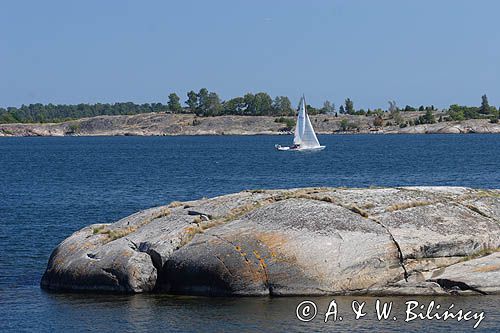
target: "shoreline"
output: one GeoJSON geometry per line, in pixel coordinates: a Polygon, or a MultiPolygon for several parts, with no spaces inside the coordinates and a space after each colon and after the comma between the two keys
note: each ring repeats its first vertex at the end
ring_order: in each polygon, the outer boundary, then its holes
{"type": "MultiPolygon", "coordinates": [[[[95,137],[218,137],[229,136],[233,137],[240,136],[244,137],[257,136],[293,136],[293,134],[263,133],[246,133],[224,134],[203,133],[197,134],[169,134],[153,135],[130,134],[99,134],[77,135],[0,135],[0,138],[33,138],[40,137],[51,138],[74,137],[86,137],[90,138],[95,137]]],[[[344,132],[340,133],[316,133],[317,135],[326,136],[349,136],[366,135],[370,136],[375,135],[385,135],[389,136],[408,135],[422,136],[423,135],[474,135],[479,134],[494,135],[498,135],[499,133],[484,132],[452,133],[411,133],[393,132],[379,133],[357,132],[344,132]]]]}
{"type": "MultiPolygon", "coordinates": [[[[22,123],[0,124],[0,137],[57,136],[165,136],[230,135],[288,135],[294,133],[276,120],[280,117],[260,116],[233,116],[199,117],[189,114],[149,113],[136,115],[100,116],[67,121],[59,123],[22,123]]],[[[473,119],[461,121],[452,121],[403,127],[395,126],[374,127],[373,122],[374,117],[367,116],[344,115],[337,117],[330,115],[315,115],[310,118],[317,134],[322,135],[392,134],[468,134],[472,133],[487,134],[500,134],[500,123],[491,123],[486,119],[473,119]],[[353,129],[342,130],[341,124],[342,120],[347,120],[353,129]]],[[[414,113],[408,112],[407,117],[414,117],[414,113]]]]}

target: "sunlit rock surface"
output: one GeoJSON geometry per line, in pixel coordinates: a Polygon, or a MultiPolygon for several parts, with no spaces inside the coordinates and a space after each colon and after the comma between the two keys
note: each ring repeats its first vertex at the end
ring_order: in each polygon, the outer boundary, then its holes
{"type": "Polygon", "coordinates": [[[49,290],[131,292],[157,292],[202,295],[302,295],[355,294],[378,295],[479,294],[500,293],[500,191],[449,187],[408,187],[401,188],[351,189],[317,188],[248,191],[219,197],[188,202],[177,202],[140,212],[108,225],[92,225],[76,232],[60,244],[51,256],[40,286],[49,290]]]}

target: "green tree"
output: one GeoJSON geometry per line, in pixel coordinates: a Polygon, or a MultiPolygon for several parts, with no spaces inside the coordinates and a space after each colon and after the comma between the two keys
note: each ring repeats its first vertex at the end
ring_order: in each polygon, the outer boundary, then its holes
{"type": "Polygon", "coordinates": [[[436,122],[435,117],[431,110],[427,110],[429,111],[426,111],[425,116],[424,114],[425,123],[430,124],[432,124],[436,122]]]}
{"type": "Polygon", "coordinates": [[[491,110],[490,122],[493,123],[498,123],[500,118],[500,106],[497,110],[495,107],[491,107],[492,112],[491,110]]]}
{"type": "Polygon", "coordinates": [[[197,95],[198,100],[198,104],[196,110],[196,114],[200,116],[216,116],[221,114],[223,109],[222,104],[218,95],[214,92],[209,92],[206,88],[202,88],[197,95]]]}
{"type": "Polygon", "coordinates": [[[306,107],[307,113],[310,115],[315,115],[319,114],[319,109],[317,109],[309,104],[307,104],[306,107]]]}
{"type": "Polygon", "coordinates": [[[272,106],[273,114],[276,115],[293,115],[294,113],[293,109],[292,108],[291,103],[288,97],[284,96],[276,96],[273,102],[272,106]]]}
{"type": "Polygon", "coordinates": [[[244,114],[246,107],[245,99],[242,97],[237,97],[224,102],[223,105],[223,113],[226,114],[240,115],[244,114]]]}
{"type": "Polygon", "coordinates": [[[222,112],[222,105],[219,97],[217,93],[213,92],[210,92],[205,100],[205,106],[204,104],[205,113],[206,115],[211,116],[216,116],[221,114],[222,112]]]}
{"type": "Polygon", "coordinates": [[[346,119],[342,119],[340,123],[340,128],[342,131],[346,131],[348,128],[348,120],[346,119]]]}
{"type": "Polygon", "coordinates": [[[249,93],[244,96],[245,102],[247,105],[247,112],[252,115],[272,115],[272,109],[273,100],[268,94],[263,92],[260,92],[254,95],[249,93]]]}
{"type": "Polygon", "coordinates": [[[170,93],[168,97],[167,107],[171,112],[176,113],[181,113],[182,111],[182,107],[180,103],[180,99],[178,95],[175,93],[170,93]]]}
{"type": "Polygon", "coordinates": [[[208,99],[209,91],[205,88],[201,88],[197,94],[198,100],[197,114],[198,114],[202,115],[206,113],[207,99],[208,99]]]}
{"type": "Polygon", "coordinates": [[[415,125],[424,124],[431,124],[436,123],[435,117],[430,109],[428,109],[425,114],[426,115],[420,116],[415,120],[415,125]]]}
{"type": "Polygon", "coordinates": [[[273,103],[272,99],[267,93],[263,92],[260,92],[255,95],[254,106],[256,110],[256,114],[259,115],[268,115],[272,114],[272,103],[273,103]]]}
{"type": "Polygon", "coordinates": [[[482,97],[481,107],[479,109],[479,113],[482,114],[489,114],[491,111],[487,96],[485,93],[482,97]]]}
{"type": "Polygon", "coordinates": [[[345,110],[347,114],[354,114],[355,112],[354,105],[351,99],[349,98],[348,97],[345,101],[345,110]]]}
{"type": "Polygon", "coordinates": [[[185,102],[191,112],[195,112],[198,106],[198,95],[192,90],[187,93],[188,98],[185,102]]]}
{"type": "Polygon", "coordinates": [[[19,122],[14,116],[13,114],[7,112],[5,113],[0,114],[0,123],[14,123],[19,122]]]}
{"type": "Polygon", "coordinates": [[[245,105],[245,114],[248,115],[255,115],[254,104],[255,97],[254,94],[250,93],[246,93],[243,98],[245,105]]]}
{"type": "Polygon", "coordinates": [[[479,111],[479,107],[472,107],[462,106],[455,104],[451,105],[450,105],[448,113],[449,114],[451,119],[454,120],[458,121],[468,119],[474,119],[481,118],[481,116],[478,111],[479,111]]]}
{"type": "Polygon", "coordinates": [[[460,121],[465,120],[464,109],[464,108],[456,104],[454,104],[449,107],[448,115],[450,116],[451,120],[458,121],[460,121]]]}
{"type": "Polygon", "coordinates": [[[345,110],[343,105],[340,105],[339,109],[339,113],[341,114],[345,114],[345,110]]]}

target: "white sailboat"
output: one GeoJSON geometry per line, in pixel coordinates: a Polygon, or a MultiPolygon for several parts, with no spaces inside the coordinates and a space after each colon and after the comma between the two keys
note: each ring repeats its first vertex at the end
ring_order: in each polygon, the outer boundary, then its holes
{"type": "Polygon", "coordinates": [[[276,149],[280,151],[316,151],[321,150],[325,148],[325,146],[321,146],[318,140],[314,130],[311,123],[310,119],[306,111],[306,106],[305,97],[301,98],[300,108],[298,113],[296,125],[294,133],[294,137],[293,146],[287,146],[275,145],[276,149]]]}

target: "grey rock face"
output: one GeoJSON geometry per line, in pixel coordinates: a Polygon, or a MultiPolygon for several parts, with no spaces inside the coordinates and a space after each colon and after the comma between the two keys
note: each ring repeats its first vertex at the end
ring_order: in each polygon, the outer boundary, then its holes
{"type": "Polygon", "coordinates": [[[210,295],[254,295],[399,294],[500,293],[500,218],[500,191],[449,187],[409,187],[405,188],[359,189],[312,188],[287,190],[249,191],[214,198],[181,203],[177,202],[140,212],[109,225],[91,225],[73,234],[59,245],[52,254],[41,282],[42,287],[51,290],[98,290],[120,292],[156,292],[210,295]]]}

